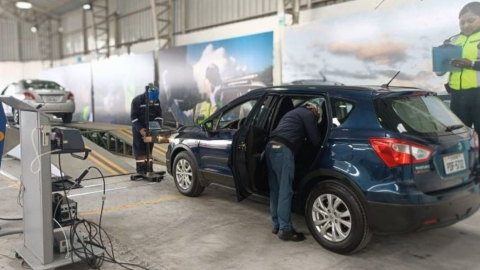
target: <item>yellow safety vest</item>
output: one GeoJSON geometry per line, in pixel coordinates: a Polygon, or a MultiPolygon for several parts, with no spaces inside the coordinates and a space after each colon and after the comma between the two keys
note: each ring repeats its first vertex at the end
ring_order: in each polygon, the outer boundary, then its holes
{"type": "MultiPolygon", "coordinates": [[[[450,73],[449,81],[449,85],[452,89],[457,90],[466,90],[474,88],[478,88],[480,85],[480,74],[478,71],[471,69],[463,69],[460,71],[450,73]]],[[[462,46],[463,48],[462,58],[468,59],[472,61],[477,61],[480,55],[479,51],[480,37],[480,31],[469,36],[466,36],[462,34],[455,36],[450,39],[451,44],[456,45],[462,46]]]]}
{"type": "Polygon", "coordinates": [[[194,123],[196,124],[200,124],[204,121],[211,115],[214,113],[214,108],[211,104],[210,102],[205,101],[201,103],[198,103],[195,108],[194,117],[194,123]]]}

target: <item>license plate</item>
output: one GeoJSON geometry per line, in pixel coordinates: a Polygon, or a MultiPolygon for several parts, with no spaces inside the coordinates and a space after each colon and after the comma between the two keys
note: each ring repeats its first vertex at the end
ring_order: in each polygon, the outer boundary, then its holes
{"type": "Polygon", "coordinates": [[[456,155],[451,155],[443,157],[445,172],[448,175],[457,172],[461,171],[466,170],[466,165],[465,161],[464,154],[454,154],[456,155]]]}
{"type": "Polygon", "coordinates": [[[44,96],[42,97],[44,101],[45,102],[60,102],[62,100],[62,96],[44,96]]]}

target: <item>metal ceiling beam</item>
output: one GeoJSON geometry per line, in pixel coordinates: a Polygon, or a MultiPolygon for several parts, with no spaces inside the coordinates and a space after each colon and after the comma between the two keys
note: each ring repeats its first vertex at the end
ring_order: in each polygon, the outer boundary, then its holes
{"type": "Polygon", "coordinates": [[[92,3],[91,9],[91,13],[93,25],[95,41],[95,50],[98,58],[104,57],[108,58],[110,55],[110,50],[109,41],[110,37],[109,11],[109,0],[100,0],[92,3]]]}
{"type": "Polygon", "coordinates": [[[159,80],[159,69],[158,65],[159,59],[159,50],[167,48],[173,47],[173,5],[173,0],[150,0],[151,7],[154,32],[154,40],[155,44],[154,57],[154,64],[155,82],[158,86],[159,80]]]}

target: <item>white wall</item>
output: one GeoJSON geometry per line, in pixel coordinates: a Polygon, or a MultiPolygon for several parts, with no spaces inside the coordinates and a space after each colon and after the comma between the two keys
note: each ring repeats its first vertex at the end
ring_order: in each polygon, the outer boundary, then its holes
{"type": "Polygon", "coordinates": [[[0,62],[0,90],[2,91],[9,84],[16,81],[24,79],[38,79],[42,68],[42,63],[39,61],[34,61],[32,62],[0,62]]]}

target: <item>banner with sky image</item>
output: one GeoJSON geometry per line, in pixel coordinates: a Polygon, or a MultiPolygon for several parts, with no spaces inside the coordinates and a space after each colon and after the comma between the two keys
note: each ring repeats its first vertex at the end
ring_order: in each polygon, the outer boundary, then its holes
{"type": "Polygon", "coordinates": [[[118,56],[112,56],[108,59],[96,61],[92,63],[94,95],[94,104],[95,122],[131,125],[130,113],[131,109],[131,102],[135,96],[144,93],[146,84],[153,83],[154,77],[154,67],[153,52],[139,54],[133,54],[118,56]]]}
{"type": "Polygon", "coordinates": [[[81,121],[83,122],[92,120],[92,106],[91,101],[92,79],[91,63],[81,63],[83,64],[78,64],[54,68],[42,71],[40,75],[40,79],[54,81],[74,94],[76,109],[73,115],[73,121],[81,121]]]}
{"type": "Polygon", "coordinates": [[[225,105],[234,99],[254,89],[271,85],[273,80],[273,32],[259,34],[184,46],[160,51],[159,60],[161,94],[160,98],[165,120],[169,123],[177,122],[182,125],[188,125],[193,124],[193,111],[197,104],[204,102],[209,102],[217,109],[225,105]]]}
{"type": "MultiPolygon", "coordinates": [[[[412,86],[428,90],[445,91],[444,86],[447,80],[447,76],[438,76],[433,72],[432,61],[432,47],[442,45],[445,40],[460,33],[459,24],[459,12],[468,3],[473,1],[459,0],[431,0],[399,4],[394,9],[384,4],[375,10],[361,11],[354,14],[286,28],[283,56],[283,64],[282,77],[283,83],[306,80],[314,80],[318,83],[325,84],[332,84],[337,83],[349,85],[379,85],[387,83],[398,71],[402,71],[391,85],[412,86]]],[[[349,2],[341,5],[351,5],[349,2]]]]}

